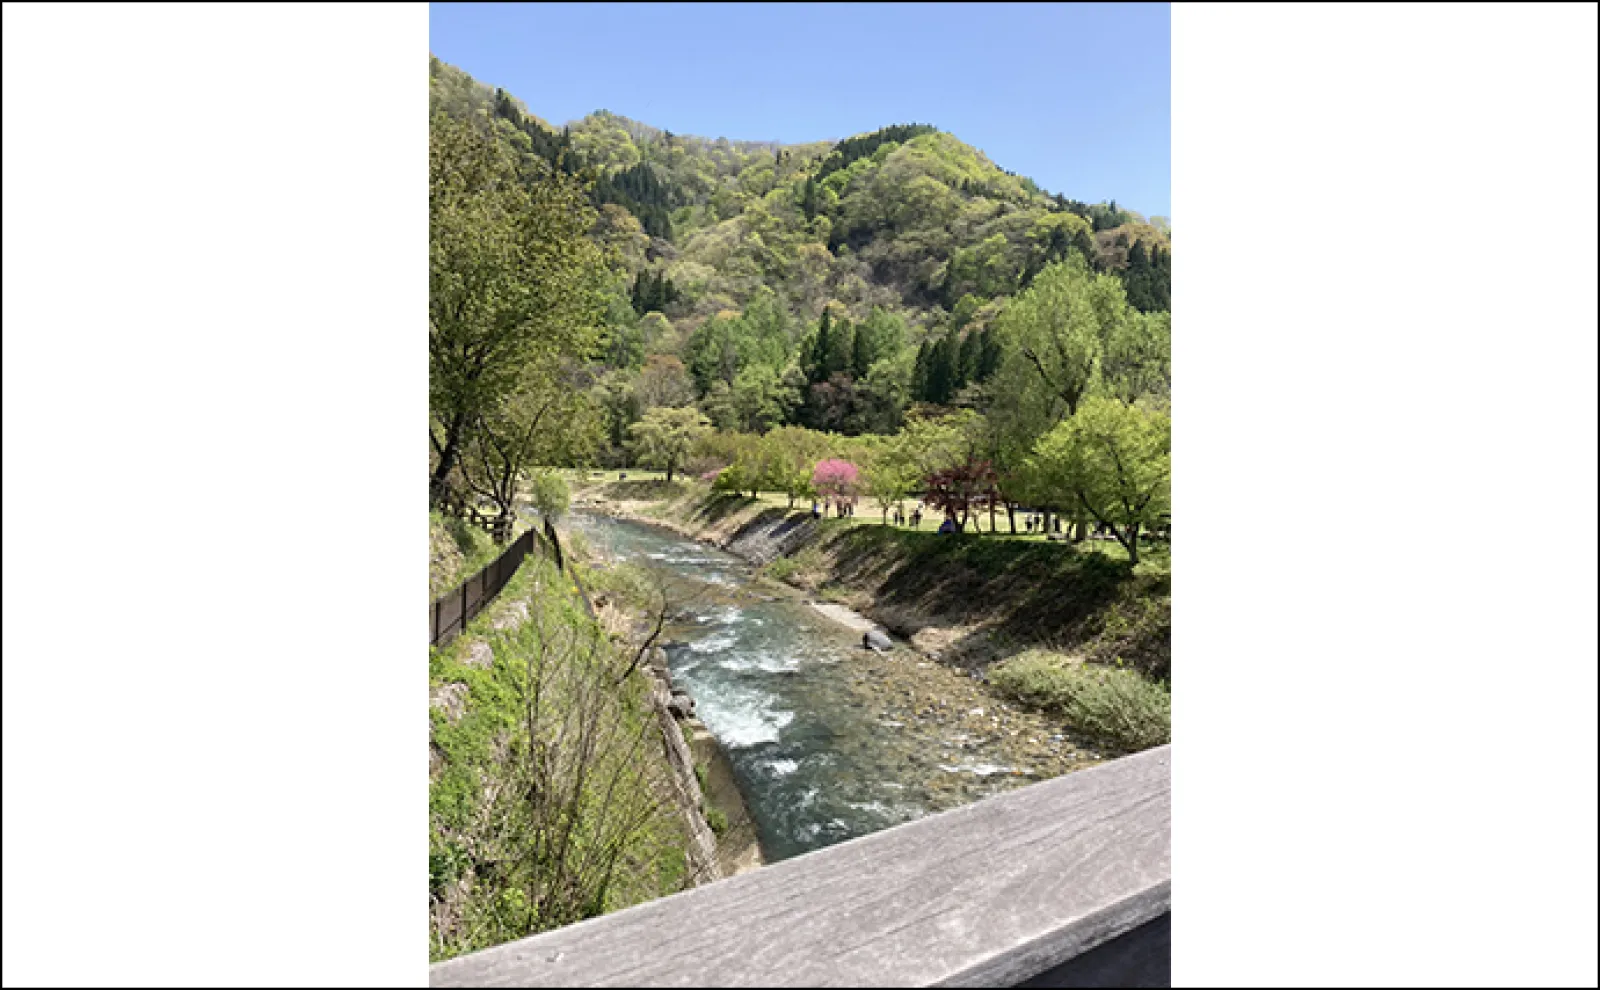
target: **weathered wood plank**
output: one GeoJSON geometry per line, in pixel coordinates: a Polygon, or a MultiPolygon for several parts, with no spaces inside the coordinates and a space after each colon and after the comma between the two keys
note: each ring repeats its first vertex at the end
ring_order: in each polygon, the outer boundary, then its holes
{"type": "Polygon", "coordinates": [[[1011,986],[1028,980],[1170,911],[1170,747],[1163,747],[982,801],[633,908],[431,966],[431,986],[579,986],[1011,986]]]}

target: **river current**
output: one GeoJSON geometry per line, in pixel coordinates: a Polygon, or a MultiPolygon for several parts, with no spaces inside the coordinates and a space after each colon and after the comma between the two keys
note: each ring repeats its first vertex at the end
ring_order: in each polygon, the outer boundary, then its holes
{"type": "Polygon", "coordinates": [[[727,553],[652,526],[588,513],[574,513],[568,524],[607,559],[641,564],[664,582],[677,609],[665,633],[673,682],[691,692],[698,715],[726,751],[757,830],[765,859],[772,862],[894,825],[1038,779],[1030,769],[985,761],[984,747],[957,721],[932,712],[917,681],[960,676],[918,659],[897,645],[898,655],[881,657],[862,648],[860,634],[820,614],[799,593],[754,580],[750,565],[727,553]]]}

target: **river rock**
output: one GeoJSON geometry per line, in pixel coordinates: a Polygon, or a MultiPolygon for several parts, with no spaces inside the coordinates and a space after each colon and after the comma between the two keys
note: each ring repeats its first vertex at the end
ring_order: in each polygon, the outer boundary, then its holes
{"type": "Polygon", "coordinates": [[[686,694],[676,693],[671,696],[666,709],[673,717],[681,720],[690,718],[694,716],[694,700],[686,694]]]}
{"type": "Polygon", "coordinates": [[[863,642],[865,646],[879,652],[886,652],[892,648],[892,642],[886,633],[878,629],[872,629],[864,634],[863,642]]]}

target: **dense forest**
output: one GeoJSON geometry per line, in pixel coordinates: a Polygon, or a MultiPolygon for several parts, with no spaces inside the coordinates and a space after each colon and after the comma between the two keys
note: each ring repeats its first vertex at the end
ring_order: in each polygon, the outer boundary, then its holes
{"type": "Polygon", "coordinates": [[[894,124],[840,141],[792,145],[683,136],[600,110],[558,129],[533,114],[521,100],[430,59],[431,370],[430,461],[432,503],[505,530],[519,482],[536,466],[653,466],[700,475],[723,486],[817,495],[811,471],[821,458],[838,457],[861,469],[860,494],[946,493],[945,510],[963,519],[985,505],[1048,505],[1078,520],[1136,532],[1164,509],[1168,436],[1171,234],[1168,222],[1108,203],[1081,203],[995,165],[980,151],[927,123],[894,124]]]}

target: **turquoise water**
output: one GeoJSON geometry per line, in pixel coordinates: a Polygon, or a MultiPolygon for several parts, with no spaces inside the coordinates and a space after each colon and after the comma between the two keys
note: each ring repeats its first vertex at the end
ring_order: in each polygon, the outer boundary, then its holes
{"type": "MultiPolygon", "coordinates": [[[[669,666],[675,683],[695,697],[698,715],[727,751],[768,861],[775,861],[904,822],[1024,782],[1005,773],[1011,769],[963,759],[955,727],[894,714],[893,697],[905,694],[885,660],[862,650],[860,635],[820,615],[797,594],[752,580],[751,567],[736,557],[661,529],[581,512],[569,524],[609,558],[643,565],[667,585],[678,613],[667,629],[669,666]]],[[[891,665],[915,672],[914,663],[891,665]]]]}

